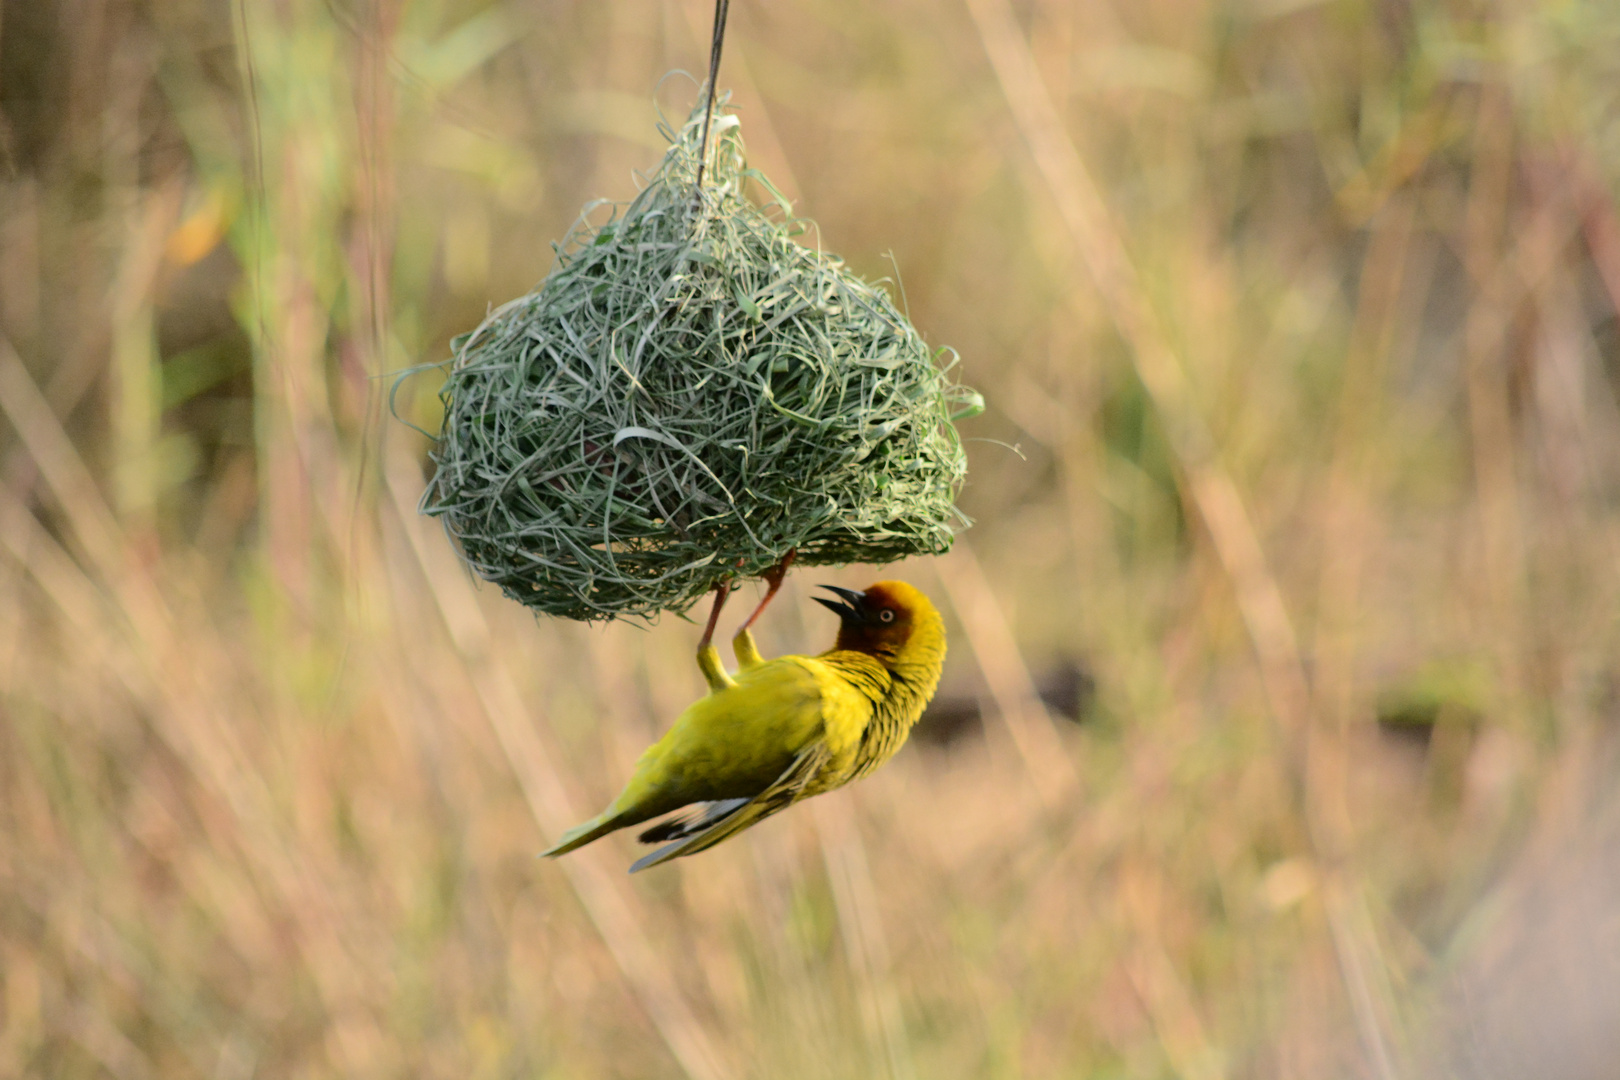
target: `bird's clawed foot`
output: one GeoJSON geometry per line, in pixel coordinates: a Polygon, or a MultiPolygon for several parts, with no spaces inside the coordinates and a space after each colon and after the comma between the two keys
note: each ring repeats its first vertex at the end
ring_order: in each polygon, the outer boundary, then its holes
{"type": "Polygon", "coordinates": [[[710,647],[714,633],[716,629],[721,611],[729,595],[731,583],[728,577],[718,583],[713,590],[714,594],[710,613],[699,646],[699,653],[710,647]]]}
{"type": "Polygon", "coordinates": [[[733,680],[727,675],[712,642],[721,611],[730,592],[730,578],[718,582],[715,587],[711,611],[697,653],[697,661],[712,691],[719,691],[733,684],[733,680]]]}
{"type": "Polygon", "coordinates": [[[796,555],[796,548],[790,548],[786,554],[773,566],[761,573],[760,577],[768,583],[767,591],[754,611],[744,623],[739,633],[749,630],[781,588],[788,569],[796,555]]]}
{"type": "MultiPolygon", "coordinates": [[[[740,628],[733,639],[733,646],[740,668],[747,669],[763,662],[749,628],[759,617],[781,588],[786,573],[796,554],[796,549],[790,549],[778,562],[760,575],[767,583],[767,591],[756,608],[740,628]]],[[[736,684],[726,673],[712,644],[720,613],[730,590],[730,579],[715,586],[715,596],[709,617],[697,654],[698,663],[711,689],[717,692],[736,684]]]]}

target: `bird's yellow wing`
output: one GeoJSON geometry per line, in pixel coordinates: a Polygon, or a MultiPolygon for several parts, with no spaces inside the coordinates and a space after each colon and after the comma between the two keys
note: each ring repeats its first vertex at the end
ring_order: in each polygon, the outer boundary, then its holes
{"type": "Polygon", "coordinates": [[[755,797],[775,782],[807,746],[822,738],[826,679],[796,658],[779,658],[742,671],[734,685],[707,695],[691,705],[664,736],[643,755],[617,804],[620,811],[638,807],[651,811],[637,821],[696,802],[755,797]]]}
{"type": "Polygon", "coordinates": [[[711,847],[790,805],[803,795],[807,787],[827,766],[831,755],[825,742],[818,742],[802,751],[787,770],[767,789],[751,799],[734,799],[710,804],[703,813],[685,821],[667,822],[644,833],[642,839],[656,840],[674,836],[678,838],[635,862],[629,870],[634,873],[711,847]]]}

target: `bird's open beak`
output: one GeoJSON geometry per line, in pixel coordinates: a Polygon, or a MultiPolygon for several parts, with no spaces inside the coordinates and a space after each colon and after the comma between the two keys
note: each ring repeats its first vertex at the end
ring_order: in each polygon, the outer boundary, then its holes
{"type": "Polygon", "coordinates": [[[843,622],[859,622],[865,618],[862,607],[865,597],[865,593],[830,585],[822,585],[818,587],[835,593],[843,599],[843,603],[821,597],[813,597],[816,601],[834,612],[843,622]]]}

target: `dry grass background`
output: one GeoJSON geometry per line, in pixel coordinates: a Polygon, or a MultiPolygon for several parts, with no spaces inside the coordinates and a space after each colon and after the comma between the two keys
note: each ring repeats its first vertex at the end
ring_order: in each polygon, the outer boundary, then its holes
{"type": "MultiPolygon", "coordinates": [[[[950,608],[949,708],[886,770],[696,859],[627,879],[628,841],[542,864],[532,854],[614,791],[638,751],[700,688],[692,628],[541,624],[463,574],[444,536],[415,514],[425,445],[384,413],[388,372],[445,355],[447,339],[540,278],[578,208],[656,162],[652,87],[706,56],[707,2],[392,0],[5,0],[0,28],[0,1075],[62,1077],[1182,1077],[1610,1077],[1620,1074],[1620,847],[1613,804],[1620,411],[1619,16],[1605,3],[1462,0],[790,0],[735,4],[725,70],[755,159],[865,274],[902,273],[911,315],[933,342],[954,344],[991,411],[969,425],[973,529],[950,558],[898,569],[950,608]],[[1051,674],[1080,668],[1096,691],[1061,709],[1037,692],[1051,674]]],[[[830,630],[804,586],[871,576],[796,576],[764,627],[768,651],[819,647],[830,630]]],[[[432,380],[417,380],[400,408],[431,427],[432,380]]],[[[693,87],[675,79],[660,92],[679,116],[693,87]]]]}

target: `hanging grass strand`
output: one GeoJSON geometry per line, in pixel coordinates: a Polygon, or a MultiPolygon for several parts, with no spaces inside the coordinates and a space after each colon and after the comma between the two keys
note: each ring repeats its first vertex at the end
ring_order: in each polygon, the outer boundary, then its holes
{"type": "Polygon", "coordinates": [[[794,548],[800,564],[875,563],[948,550],[963,519],[953,505],[967,467],[951,414],[974,409],[979,396],[952,381],[953,351],[932,352],[886,293],[851,274],[839,259],[799,243],[809,231],[759,172],[747,168],[738,123],[722,96],[714,112],[704,188],[695,190],[703,107],[684,125],[644,190],[599,228],[582,222],[559,249],[558,266],[536,291],[498,308],[476,330],[457,339],[444,389],[445,417],[422,510],[441,517],[471,567],[514,599],[547,614],[589,621],[684,610],[724,577],[756,575],[794,548]],[[776,197],[770,214],[746,197],[749,178],[776,197]]]}

